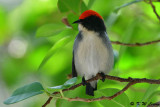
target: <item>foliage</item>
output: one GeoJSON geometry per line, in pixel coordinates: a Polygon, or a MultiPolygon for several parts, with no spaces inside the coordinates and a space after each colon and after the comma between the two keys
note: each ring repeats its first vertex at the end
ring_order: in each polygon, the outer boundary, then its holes
{"type": "Polygon", "coordinates": [[[41,94],[42,94],[44,89],[40,83],[36,82],[29,84],[17,89],[13,92],[12,96],[8,98],[8,99],[3,102],[6,104],[11,104],[16,103],[23,100],[36,95],[41,94]]]}
{"type": "Polygon", "coordinates": [[[12,95],[12,96],[8,98],[8,99],[4,101],[4,104],[11,104],[16,103],[23,100],[36,95],[41,94],[42,94],[45,90],[48,95],[49,95],[56,91],[61,91],[62,89],[66,89],[70,87],[76,83],[77,79],[76,77],[74,78],[73,78],[67,81],[62,85],[53,87],[48,87],[46,91],[41,84],[42,83],[36,82],[32,83],[24,86],[15,90],[12,95]],[[48,93],[49,91],[50,93],[50,94],[48,93]]]}
{"type": "Polygon", "coordinates": [[[59,91],[63,89],[66,89],[72,86],[77,82],[77,78],[75,77],[73,78],[72,78],[64,83],[63,85],[56,86],[52,87],[48,87],[47,90],[48,91],[51,93],[56,92],[54,91],[59,91]]]}
{"type": "MultiPolygon", "coordinates": [[[[71,83],[64,84],[67,79],[67,75],[71,73],[72,49],[74,40],[77,33],[77,25],[73,25],[72,22],[78,19],[79,15],[84,11],[88,9],[93,9],[101,14],[107,27],[107,32],[111,40],[120,41],[125,43],[144,42],[159,39],[160,32],[159,31],[160,27],[157,19],[151,7],[145,2],[141,0],[123,0],[119,1],[115,0],[24,0],[20,2],[19,0],[13,0],[14,6],[2,0],[0,4],[0,53],[1,57],[0,62],[0,95],[4,96],[0,100],[3,101],[9,97],[8,93],[13,93],[10,98],[3,103],[8,104],[14,103],[39,94],[43,97],[36,96],[35,99],[29,99],[20,103],[13,104],[13,107],[17,106],[30,107],[38,107],[44,104],[47,99],[46,94],[41,94],[45,91],[48,94],[47,88],[43,88],[40,83],[42,83],[43,83],[44,87],[52,86],[51,91],[60,90],[71,86],[76,83],[76,79],[71,83]],[[67,26],[60,21],[65,17],[73,28],[67,26]],[[35,81],[41,81],[38,83],[33,83],[35,81]],[[23,85],[26,84],[31,83],[31,85],[23,85]],[[16,87],[23,86],[25,87],[18,88],[16,87]],[[17,89],[14,93],[14,89],[17,89]],[[25,89],[27,91],[21,91],[25,89]]],[[[145,78],[158,79],[160,74],[159,55],[160,51],[159,44],[142,47],[128,47],[113,45],[116,57],[115,66],[110,75],[112,75],[126,78],[130,77],[137,78],[145,78]]],[[[55,104],[58,107],[65,105],[65,107],[81,106],[86,107],[90,106],[95,107],[99,107],[111,104],[119,107],[126,106],[124,107],[130,106],[130,102],[148,102],[146,103],[154,102],[158,102],[160,97],[158,96],[160,87],[158,85],[138,84],[129,89],[128,91],[111,102],[107,101],[94,102],[90,103],[80,102],[70,102],[60,99],[52,103],[47,107],[51,107],[55,104]]],[[[112,95],[125,85],[121,83],[119,84],[109,80],[103,83],[99,80],[98,85],[98,91],[96,91],[97,95],[112,95]]],[[[84,86],[79,88],[70,92],[62,93],[66,96],[73,97],[91,98],[85,94],[84,86]]],[[[160,5],[158,1],[154,0],[156,10],[160,10],[160,5]]],[[[0,103],[0,106],[5,107],[7,106],[0,103]]],[[[77,83],[82,81],[79,78],[77,83]]]]}

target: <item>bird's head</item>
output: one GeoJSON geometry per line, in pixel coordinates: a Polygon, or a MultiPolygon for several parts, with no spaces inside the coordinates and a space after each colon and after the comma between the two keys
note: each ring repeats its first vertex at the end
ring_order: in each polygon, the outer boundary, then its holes
{"type": "MultiPolygon", "coordinates": [[[[87,10],[85,11],[80,15],[79,20],[78,20],[72,23],[78,23],[79,25],[80,26],[85,28],[90,31],[100,32],[101,31],[106,31],[106,29],[102,16],[100,16],[100,14],[92,10],[87,10]]],[[[81,30],[80,28],[79,30],[81,30]]]]}

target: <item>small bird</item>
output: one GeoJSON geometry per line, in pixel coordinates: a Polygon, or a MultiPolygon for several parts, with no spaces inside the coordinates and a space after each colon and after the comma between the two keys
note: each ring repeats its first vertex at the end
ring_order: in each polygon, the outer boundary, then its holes
{"type": "Polygon", "coordinates": [[[94,96],[94,91],[97,90],[97,82],[96,80],[89,83],[86,82],[86,80],[90,79],[95,76],[99,73],[102,77],[102,81],[104,82],[105,78],[105,74],[109,73],[112,68],[114,62],[114,58],[112,46],[107,34],[106,29],[102,16],[101,16],[96,12],[92,10],[86,10],[80,15],[79,20],[78,20],[72,23],[78,23],[78,26],[79,32],[74,42],[73,51],[72,70],[72,77],[77,77],[78,75],[82,77],[82,84],[85,85],[86,85],[86,94],[92,96],[94,96]]]}

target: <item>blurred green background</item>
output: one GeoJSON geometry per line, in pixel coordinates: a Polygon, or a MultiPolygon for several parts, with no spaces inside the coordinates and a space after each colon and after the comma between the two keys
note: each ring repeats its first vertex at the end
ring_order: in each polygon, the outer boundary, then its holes
{"type": "MultiPolygon", "coordinates": [[[[0,0],[0,107],[39,107],[44,104],[48,97],[47,95],[39,95],[15,104],[9,105],[4,105],[3,101],[10,96],[15,89],[31,82],[38,81],[42,83],[44,87],[60,85],[64,83],[67,79],[67,75],[71,73],[72,53],[72,48],[75,36],[78,32],[76,24],[72,28],[67,27],[62,22],[62,18],[68,18],[70,25],[73,21],[77,20],[80,13],[87,9],[91,9],[96,11],[102,15],[107,28],[107,32],[111,41],[120,41],[126,43],[145,42],[160,39],[160,24],[150,5],[142,0],[135,0],[136,1],[140,1],[124,7],[117,11],[115,9],[127,3],[129,3],[134,0],[67,0],[4,0],[0,0]],[[66,6],[65,2],[70,4],[66,6]],[[69,9],[65,7],[70,6],[69,9]],[[38,71],[39,65],[40,69],[38,71]]],[[[160,43],[155,44],[142,47],[129,47],[117,45],[113,45],[116,59],[114,68],[110,73],[110,75],[126,78],[130,77],[137,78],[160,79],[160,43]]],[[[143,84],[135,84],[125,92],[130,102],[142,102],[140,101],[156,102],[160,101],[160,89],[159,85],[143,84]]],[[[91,103],[73,102],[69,102],[62,100],[54,100],[46,107],[53,107],[57,105],[60,107],[82,107],[100,107],[105,105],[95,102],[91,103]]],[[[98,89],[110,88],[121,89],[127,84],[108,80],[103,83],[100,80],[98,84],[98,89]]],[[[85,91],[84,87],[82,87],[65,93],[66,96],[80,96],[85,97],[85,91]]],[[[154,2],[156,9],[160,15],[160,2],[154,2]]]]}

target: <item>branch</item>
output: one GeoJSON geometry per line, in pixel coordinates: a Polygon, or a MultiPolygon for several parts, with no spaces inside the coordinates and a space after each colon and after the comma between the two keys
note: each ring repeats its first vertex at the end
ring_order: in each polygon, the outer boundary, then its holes
{"type": "Polygon", "coordinates": [[[137,82],[133,81],[131,82],[130,82],[120,91],[111,96],[108,97],[104,96],[98,98],[88,99],[76,97],[77,98],[68,98],[68,101],[76,101],[89,102],[97,101],[104,100],[111,100],[117,96],[122,94],[123,92],[124,94],[124,90],[125,91],[132,85],[137,84],[135,83],[137,82]]]}
{"type": "Polygon", "coordinates": [[[149,0],[149,4],[150,4],[153,10],[153,11],[157,17],[160,22],[160,17],[157,12],[155,6],[153,5],[152,0],[149,0]]]}
{"type": "MultiPolygon", "coordinates": [[[[160,84],[160,80],[156,80],[143,78],[142,79],[136,78],[129,78],[131,77],[127,78],[128,79],[112,76],[106,75],[105,78],[111,80],[113,80],[121,82],[128,82],[128,84],[121,90],[113,95],[108,97],[104,96],[97,98],[90,99],[78,98],[80,97],[72,98],[67,98],[68,101],[77,101],[90,102],[103,100],[107,99],[105,100],[111,100],[119,95],[120,95],[126,91],[129,87],[137,83],[143,83],[156,84],[160,84]]],[[[80,84],[77,84],[67,89],[62,90],[63,92],[66,91],[75,90],[73,89],[77,88],[82,85],[82,83],[78,83],[80,84]]],[[[99,74],[96,75],[96,76],[86,81],[86,82],[90,82],[95,80],[102,79],[101,75],[99,74]]],[[[42,107],[46,107],[46,105],[48,105],[52,99],[52,97],[49,97],[49,98],[46,102],[42,107]]],[[[54,92],[53,95],[59,94],[59,92],[54,92]]]]}
{"type": "Polygon", "coordinates": [[[124,43],[117,41],[111,41],[113,45],[114,44],[126,46],[132,47],[139,46],[151,45],[152,44],[159,43],[160,41],[160,40],[154,40],[156,41],[151,41],[143,43],[124,43]]]}

